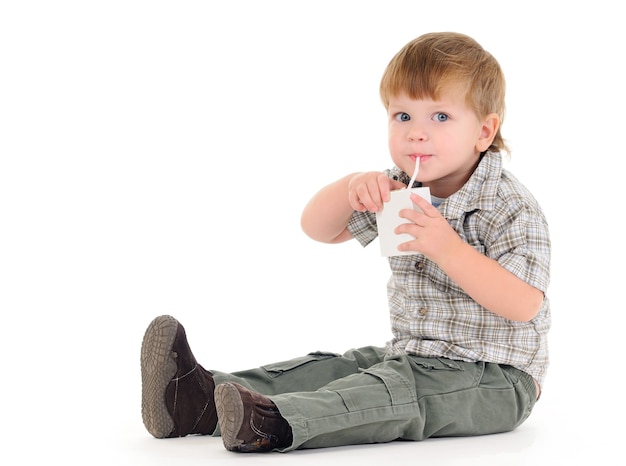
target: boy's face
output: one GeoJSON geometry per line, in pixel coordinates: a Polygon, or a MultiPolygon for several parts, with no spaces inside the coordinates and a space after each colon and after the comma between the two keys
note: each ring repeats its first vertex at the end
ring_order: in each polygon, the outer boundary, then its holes
{"type": "Polygon", "coordinates": [[[467,106],[463,94],[454,90],[443,92],[439,100],[435,101],[428,99],[418,100],[410,98],[404,93],[390,99],[388,109],[389,129],[388,134],[390,151],[393,162],[411,177],[415,168],[416,158],[420,158],[419,174],[417,180],[430,188],[432,194],[439,197],[447,197],[460,189],[472,174],[479,160],[480,153],[488,148],[496,134],[500,122],[496,114],[490,114],[483,120],[479,120],[473,110],[467,106]]]}

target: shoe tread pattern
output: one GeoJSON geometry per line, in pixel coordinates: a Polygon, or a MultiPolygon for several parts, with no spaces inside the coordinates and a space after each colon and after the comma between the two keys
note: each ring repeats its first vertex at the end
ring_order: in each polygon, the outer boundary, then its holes
{"type": "Polygon", "coordinates": [[[240,394],[236,387],[228,383],[224,383],[217,386],[215,392],[215,401],[222,439],[226,449],[230,451],[238,451],[243,442],[237,436],[242,426],[244,415],[244,409],[240,394]]]}
{"type": "Polygon", "coordinates": [[[141,352],[142,398],[142,418],[147,431],[157,438],[166,438],[174,429],[174,422],[167,409],[165,401],[165,391],[167,386],[177,372],[177,364],[171,353],[172,346],[177,333],[178,322],[175,318],[166,315],[155,318],[146,330],[142,343],[141,352]]]}

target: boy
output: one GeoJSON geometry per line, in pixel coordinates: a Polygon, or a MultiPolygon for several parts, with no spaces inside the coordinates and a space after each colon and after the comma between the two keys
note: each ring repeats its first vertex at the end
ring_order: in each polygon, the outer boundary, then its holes
{"type": "Polygon", "coordinates": [[[389,150],[395,167],[384,172],[353,173],[319,190],[302,212],[302,229],[317,242],[338,243],[354,238],[365,246],[377,236],[376,213],[384,209],[392,190],[405,188],[418,162],[420,166],[417,185],[429,187],[434,205],[413,194],[410,199],[422,210],[405,209],[398,214],[406,221],[395,230],[413,238],[397,247],[403,254],[389,258],[392,275],[387,285],[393,337],[386,348],[368,347],[350,350],[344,354],[313,353],[298,359],[231,374],[206,370],[196,361],[188,345],[182,325],[169,315],[156,318],[148,327],[142,345],[142,411],[145,427],[158,438],[202,434],[221,435],[226,449],[243,452],[276,451],[449,436],[480,435],[514,430],[529,416],[538,397],[548,366],[547,334],[550,326],[549,302],[545,294],[549,283],[550,243],[547,222],[534,197],[502,166],[501,153],[507,151],[500,129],[504,113],[505,80],[497,61],[471,38],[457,33],[428,33],[408,43],[390,62],[381,80],[380,93],[389,117],[389,150]]]}

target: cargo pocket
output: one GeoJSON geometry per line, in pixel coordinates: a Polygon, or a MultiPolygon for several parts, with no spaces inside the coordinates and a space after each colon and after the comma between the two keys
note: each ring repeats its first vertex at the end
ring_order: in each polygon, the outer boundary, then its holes
{"type": "Polygon", "coordinates": [[[410,356],[413,361],[418,365],[422,367],[427,370],[442,370],[463,371],[462,362],[444,358],[425,358],[414,356],[410,356]]]}
{"type": "Polygon", "coordinates": [[[332,359],[334,358],[341,357],[341,355],[336,353],[318,351],[310,353],[305,356],[281,362],[269,364],[261,366],[270,377],[277,377],[287,372],[293,371],[314,363],[332,359]]]}
{"type": "Polygon", "coordinates": [[[439,394],[450,393],[455,391],[468,389],[478,386],[484,372],[484,363],[472,363],[444,358],[430,358],[410,356],[417,391],[419,396],[425,396],[439,394]]]}

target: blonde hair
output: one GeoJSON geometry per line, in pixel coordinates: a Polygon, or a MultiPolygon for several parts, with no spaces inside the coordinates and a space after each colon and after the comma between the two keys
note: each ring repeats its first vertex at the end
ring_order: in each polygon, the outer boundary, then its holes
{"type": "Polygon", "coordinates": [[[495,151],[509,152],[500,131],[505,113],[505,78],[497,60],[472,38],[463,34],[450,32],[424,34],[408,43],[392,58],[383,75],[380,86],[380,95],[385,108],[388,108],[390,98],[405,92],[408,97],[415,99],[429,98],[437,101],[443,90],[453,86],[460,86],[465,92],[467,104],[480,119],[491,113],[496,113],[500,119],[500,126],[494,139],[488,150],[495,151]]]}

